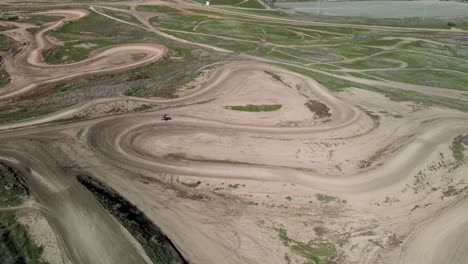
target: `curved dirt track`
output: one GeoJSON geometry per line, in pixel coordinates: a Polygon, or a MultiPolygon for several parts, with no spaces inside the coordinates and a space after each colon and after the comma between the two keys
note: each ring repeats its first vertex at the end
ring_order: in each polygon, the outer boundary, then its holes
{"type": "MultiPolygon", "coordinates": [[[[411,103],[391,101],[380,94],[354,89],[333,94],[311,78],[263,63],[250,61],[228,63],[215,69],[205,85],[180,92],[177,99],[131,99],[137,101],[156,104],[163,109],[145,113],[133,113],[66,124],[47,125],[0,132],[0,160],[20,170],[67,254],[76,263],[137,263],[147,263],[148,259],[142,249],[122,226],[99,205],[93,197],[74,179],[77,174],[88,174],[103,181],[135,204],[163,230],[190,263],[304,263],[303,258],[293,256],[278,238],[277,229],[285,227],[305,242],[318,238],[333,240],[346,234],[341,251],[353,263],[465,263],[468,231],[466,179],[468,167],[453,160],[450,147],[457,136],[468,134],[468,116],[458,111],[426,107],[411,103]],[[245,112],[229,110],[225,107],[250,104],[281,104],[280,110],[269,112],[245,112]],[[348,201],[337,204],[310,203],[315,194],[327,194],[348,201]],[[201,180],[201,185],[194,190],[179,183],[201,180]],[[318,224],[330,232],[324,235],[313,235],[318,224]],[[167,111],[175,119],[167,123],[159,119],[167,111]],[[427,184],[415,181],[423,171],[427,184]],[[389,243],[391,235],[402,239],[399,243],[389,243]],[[398,202],[384,202],[389,197],[398,197],[398,202]],[[215,186],[226,191],[216,195],[215,186]],[[453,188],[459,192],[445,196],[453,188]]],[[[6,34],[27,44],[16,55],[5,58],[5,67],[12,77],[11,84],[0,90],[0,99],[14,98],[40,85],[97,73],[118,71],[156,61],[166,53],[166,48],[156,44],[121,45],[94,51],[88,59],[66,65],[48,65],[42,62],[41,52],[55,44],[45,34],[65,21],[77,19],[85,15],[84,11],[63,10],[50,13],[65,16],[64,20],[51,23],[32,37],[21,27],[6,34]],[[146,54],[143,58],[134,61],[131,54],[146,54]]],[[[46,117],[0,126],[4,130],[39,124],[67,117],[99,104],[122,100],[117,97],[92,101],[46,117]]]]}
{"type": "Polygon", "coordinates": [[[11,79],[10,84],[8,84],[0,90],[0,101],[19,96],[30,91],[39,86],[51,83],[63,82],[63,81],[93,74],[101,74],[125,70],[153,62],[157,61],[165,55],[167,48],[161,45],[145,43],[139,44],[140,43],[112,46],[92,51],[86,59],[76,62],[63,65],[51,65],[43,62],[42,53],[46,50],[58,45],[54,40],[47,36],[48,32],[61,26],[68,21],[77,20],[88,14],[87,12],[79,10],[55,10],[55,11],[44,13],[35,13],[39,15],[46,14],[58,16],[63,16],[64,18],[56,22],[52,22],[34,34],[34,36],[27,32],[25,26],[19,23],[14,23],[18,28],[3,32],[18,43],[13,53],[8,54],[5,58],[4,67],[9,74],[11,79]]]}

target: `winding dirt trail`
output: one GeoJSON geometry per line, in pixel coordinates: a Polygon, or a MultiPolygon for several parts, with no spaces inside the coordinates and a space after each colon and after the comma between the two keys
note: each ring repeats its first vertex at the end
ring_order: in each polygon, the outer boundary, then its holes
{"type": "Polygon", "coordinates": [[[144,65],[158,60],[163,57],[167,51],[166,47],[156,44],[135,44],[117,45],[95,50],[84,60],[63,65],[50,65],[43,62],[42,52],[57,45],[54,40],[47,36],[48,32],[61,26],[68,21],[76,20],[86,15],[87,11],[77,10],[57,10],[50,12],[37,14],[47,14],[64,16],[65,18],[50,24],[39,31],[33,36],[22,27],[4,32],[4,34],[10,37],[21,44],[14,53],[10,53],[5,57],[4,68],[10,74],[11,82],[0,90],[0,100],[4,100],[18,96],[27,92],[39,86],[43,85],[94,74],[100,74],[120,71],[144,65]]]}

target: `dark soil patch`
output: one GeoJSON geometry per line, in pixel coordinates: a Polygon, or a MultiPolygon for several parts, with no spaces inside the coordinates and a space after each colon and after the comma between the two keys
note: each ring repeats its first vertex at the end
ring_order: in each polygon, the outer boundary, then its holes
{"type": "Polygon", "coordinates": [[[286,86],[290,88],[292,87],[286,83],[282,80],[281,76],[278,75],[274,73],[268,71],[264,71],[265,73],[269,75],[275,80],[280,82],[286,86]]]}
{"type": "Polygon", "coordinates": [[[156,264],[171,264],[188,263],[167,236],[146,216],[137,207],[121,196],[113,189],[105,185],[99,181],[88,176],[80,175],[76,179],[91,192],[105,209],[109,211],[135,238],[140,243],[150,259],[156,264]]]}
{"type": "Polygon", "coordinates": [[[327,105],[324,104],[319,101],[315,100],[310,100],[304,105],[308,107],[310,111],[314,113],[316,117],[320,119],[325,118],[329,118],[332,116],[330,112],[329,113],[330,110],[327,105]]]}
{"type": "Polygon", "coordinates": [[[447,197],[455,196],[467,190],[468,188],[468,186],[466,186],[462,188],[459,189],[454,186],[448,186],[448,188],[442,191],[442,195],[443,194],[441,198],[442,200],[447,197]]]}

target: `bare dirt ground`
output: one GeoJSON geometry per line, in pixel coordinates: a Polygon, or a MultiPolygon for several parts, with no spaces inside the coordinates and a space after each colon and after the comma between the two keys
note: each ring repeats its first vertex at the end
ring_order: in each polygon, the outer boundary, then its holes
{"type": "MultiPolygon", "coordinates": [[[[323,263],[466,263],[468,226],[467,206],[468,172],[466,161],[455,159],[453,148],[455,138],[468,134],[468,117],[466,113],[407,102],[397,102],[373,92],[356,89],[333,93],[311,78],[266,64],[263,59],[222,64],[212,68],[192,83],[180,89],[178,99],[148,98],[110,98],[94,100],[48,116],[0,126],[0,160],[21,171],[32,194],[55,236],[60,252],[48,253],[52,261],[53,255],[62,255],[64,264],[69,258],[72,263],[150,263],[140,244],[75,179],[78,174],[92,175],[113,188],[143,211],[171,240],[189,263],[306,263],[312,261],[323,263]],[[143,103],[158,105],[153,111],[100,117],[108,108],[120,103],[132,108],[143,103]],[[48,122],[98,108],[94,119],[66,124],[43,124],[48,122]],[[248,112],[229,110],[226,106],[245,105],[282,105],[279,110],[268,112],[248,112]],[[163,113],[170,113],[174,120],[166,122],[159,119],[163,113]]],[[[11,83],[0,90],[0,99],[11,99],[32,90],[40,84],[92,74],[122,70],[154,61],[164,55],[167,49],[159,44],[132,44],[96,50],[85,60],[67,65],[50,66],[41,61],[41,51],[54,43],[47,36],[47,32],[68,20],[78,19],[87,13],[78,9],[47,12],[64,16],[63,20],[49,24],[33,36],[19,23],[13,23],[19,28],[3,32],[23,44],[17,52],[4,57],[5,67],[12,77],[11,83]],[[131,59],[134,53],[147,55],[138,60],[131,59]]],[[[32,230],[47,232],[47,240],[53,237],[41,219],[32,230]]]]}

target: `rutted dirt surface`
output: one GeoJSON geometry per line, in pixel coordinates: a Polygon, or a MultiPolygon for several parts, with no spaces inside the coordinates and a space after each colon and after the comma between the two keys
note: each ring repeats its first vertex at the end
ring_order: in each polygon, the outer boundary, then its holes
{"type": "Polygon", "coordinates": [[[168,238],[162,233],[160,229],[156,226],[140,211],[133,205],[120,196],[113,190],[105,186],[101,183],[90,177],[79,175],[78,177],[78,181],[89,190],[106,209],[111,212],[113,216],[117,218],[122,225],[142,244],[147,254],[154,263],[169,263],[167,264],[187,263],[180,254],[168,238]]]}
{"type": "MultiPolygon", "coordinates": [[[[320,245],[325,242],[333,244],[335,251],[321,259],[338,263],[465,263],[468,257],[466,239],[468,228],[466,191],[468,170],[465,161],[455,159],[452,145],[455,138],[468,132],[468,115],[459,111],[427,107],[412,103],[392,101],[380,94],[356,89],[333,93],[312,79],[280,68],[253,61],[229,63],[218,67],[194,90],[173,99],[137,99],[141,102],[160,106],[151,112],[125,114],[72,123],[24,127],[65,117],[106,102],[117,102],[119,98],[99,99],[44,118],[0,127],[21,129],[0,132],[0,160],[21,172],[32,195],[38,203],[65,254],[75,263],[142,263],[151,262],[141,241],[99,203],[97,199],[76,180],[76,175],[91,175],[133,204],[164,233],[185,260],[190,263],[304,263],[305,256],[289,245],[320,245]],[[269,112],[243,112],[227,110],[226,105],[281,104],[280,110],[269,112]],[[159,119],[163,113],[170,113],[174,120],[166,122],[159,119]]],[[[119,60],[129,67],[158,59],[165,51],[164,46],[143,44],[122,46],[101,50],[88,60],[91,74],[102,69],[113,72],[112,61],[119,60]],[[148,55],[135,63],[128,62],[126,55],[143,53],[148,55]]],[[[18,53],[18,58],[6,58],[9,62],[21,61],[33,71],[46,71],[55,80],[72,76],[64,70],[68,67],[85,76],[85,62],[55,66],[43,65],[33,51],[45,46],[47,39],[38,32],[30,47],[18,53]]],[[[42,77],[24,78],[24,74],[12,64],[11,68],[14,77],[2,96],[12,97],[34,88],[42,77]]],[[[84,14],[80,11],[56,11],[68,19],[76,19],[84,14]]]]}

